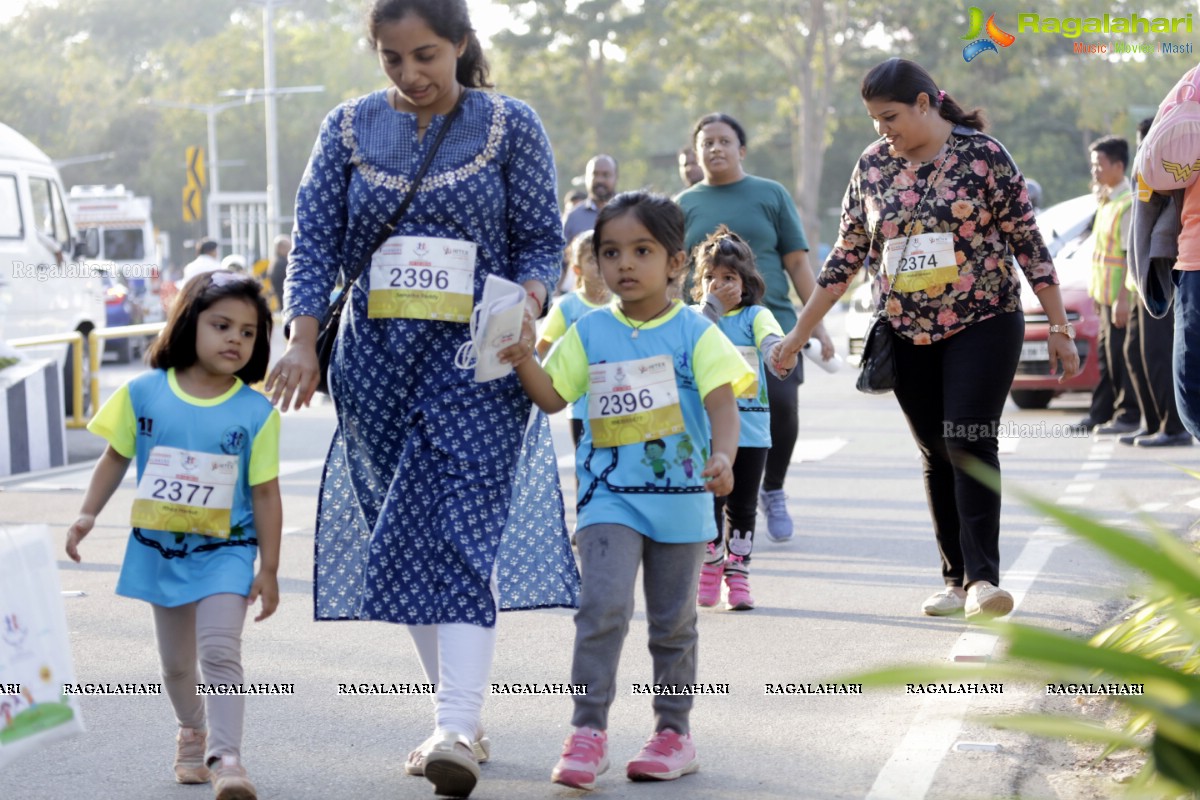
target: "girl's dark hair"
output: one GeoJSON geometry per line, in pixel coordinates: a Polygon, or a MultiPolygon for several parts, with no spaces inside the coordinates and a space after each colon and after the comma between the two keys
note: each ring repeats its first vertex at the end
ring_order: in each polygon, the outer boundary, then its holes
{"type": "Polygon", "coordinates": [[[734,130],[738,138],[740,146],[746,147],[747,143],[747,137],[744,129],[736,119],[729,115],[724,113],[717,112],[708,114],[700,118],[696,123],[692,132],[692,140],[693,144],[705,125],[718,122],[726,124],[734,130]]]}
{"type": "Polygon", "coordinates": [[[185,369],[196,363],[197,355],[195,346],[199,315],[217,302],[227,298],[240,298],[255,307],[258,319],[254,347],[250,360],[235,375],[247,384],[257,383],[265,377],[270,359],[270,344],[273,322],[270,309],[259,282],[246,274],[221,269],[198,275],[188,281],[183,291],[174,301],[165,327],[149,348],[145,359],[151,367],[165,370],[169,368],[185,369]]]}
{"type": "Polygon", "coordinates": [[[471,88],[490,88],[488,63],[477,35],[471,24],[466,0],[376,0],[366,16],[371,47],[377,48],[378,29],[381,25],[399,21],[410,13],[419,15],[438,36],[456,44],[466,39],[466,48],[457,61],[456,78],[461,85],[471,88]]]}
{"type": "MultiPolygon", "coordinates": [[[[665,249],[670,257],[684,250],[684,239],[685,221],[682,209],[668,197],[644,191],[621,192],[610,200],[599,213],[595,222],[592,246],[594,254],[599,257],[604,226],[611,221],[628,213],[633,215],[665,249]]],[[[670,282],[679,278],[675,275],[670,282]]]]}
{"type": "Polygon", "coordinates": [[[590,229],[581,232],[575,236],[570,245],[570,262],[572,266],[582,263],[581,259],[585,251],[595,251],[594,242],[594,231],[590,229]]]}
{"type": "Polygon", "coordinates": [[[728,267],[741,278],[743,288],[739,307],[746,307],[759,304],[766,292],[765,282],[757,269],[754,254],[748,243],[722,223],[694,249],[693,299],[703,301],[705,292],[703,286],[704,278],[719,266],[728,267]]]}
{"type": "Polygon", "coordinates": [[[945,92],[939,100],[939,90],[930,74],[917,63],[897,57],[893,57],[873,67],[863,79],[860,90],[863,101],[880,100],[915,105],[918,95],[923,92],[928,96],[931,107],[935,108],[941,117],[957,125],[963,125],[979,131],[986,131],[987,119],[981,107],[967,112],[945,92]]]}

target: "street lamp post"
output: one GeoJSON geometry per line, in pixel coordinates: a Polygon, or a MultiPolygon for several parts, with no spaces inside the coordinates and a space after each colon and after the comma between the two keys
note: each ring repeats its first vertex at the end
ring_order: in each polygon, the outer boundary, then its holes
{"type": "Polygon", "coordinates": [[[266,119],[267,200],[267,214],[269,234],[271,239],[279,233],[280,211],[278,137],[275,110],[275,98],[280,95],[323,92],[326,87],[318,85],[278,88],[273,87],[273,69],[268,77],[267,86],[263,88],[233,89],[220,92],[218,96],[244,97],[248,103],[252,100],[264,100],[267,108],[266,119]]]}
{"type": "Polygon", "coordinates": [[[263,6],[264,46],[264,87],[261,91],[265,101],[268,234],[273,239],[279,232],[281,203],[280,198],[278,139],[276,105],[275,97],[279,94],[300,91],[323,91],[323,87],[299,87],[295,89],[277,90],[274,51],[274,11],[276,7],[287,5],[290,0],[252,0],[254,4],[263,6]]]}

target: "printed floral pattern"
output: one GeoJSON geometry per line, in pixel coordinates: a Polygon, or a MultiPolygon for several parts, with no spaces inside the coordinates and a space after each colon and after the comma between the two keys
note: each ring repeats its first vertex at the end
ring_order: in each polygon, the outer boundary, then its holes
{"type": "MultiPolygon", "coordinates": [[[[481,385],[454,364],[456,351],[470,337],[467,324],[413,319],[368,319],[369,271],[353,285],[328,375],[339,418],[321,486],[316,535],[314,600],[317,619],[370,619],[409,624],[464,623],[493,626],[497,610],[490,586],[494,572],[499,580],[501,609],[577,605],[578,578],[567,537],[555,461],[544,416],[525,434],[531,408],[514,375],[481,385]]],[[[501,95],[471,91],[397,232],[470,240],[478,245],[474,295],[478,301],[487,274],[555,285],[564,245],[557,210],[554,157],[540,122],[529,106],[501,95]]],[[[444,119],[436,116],[423,139],[417,140],[414,115],[394,111],[381,91],[340,105],[326,118],[298,193],[295,244],[285,284],[285,321],[301,315],[323,318],[339,268],[360,263],[397,205],[444,119]]]]}
{"type": "Polygon", "coordinates": [[[865,149],[854,171],[844,199],[838,240],[818,278],[818,283],[839,297],[865,262],[870,266],[877,307],[887,296],[885,307],[895,331],[917,344],[928,344],[949,336],[970,324],[1020,309],[1020,282],[1008,259],[1013,258],[1035,290],[1059,283],[1051,259],[1035,222],[1024,180],[1010,156],[994,138],[958,125],[946,145],[930,163],[917,164],[891,154],[884,138],[865,149]],[[886,274],[870,265],[879,264],[885,240],[913,234],[952,232],[959,275],[954,282],[911,293],[895,292],[888,296],[890,285],[886,274]]]}

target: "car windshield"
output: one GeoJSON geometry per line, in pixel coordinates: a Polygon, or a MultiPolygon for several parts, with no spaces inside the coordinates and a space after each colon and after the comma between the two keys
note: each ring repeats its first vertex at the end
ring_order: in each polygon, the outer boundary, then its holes
{"type": "Polygon", "coordinates": [[[1037,224],[1052,257],[1057,256],[1065,245],[1080,238],[1089,229],[1096,210],[1096,201],[1093,195],[1089,194],[1076,197],[1056,204],[1038,213],[1037,224]]]}

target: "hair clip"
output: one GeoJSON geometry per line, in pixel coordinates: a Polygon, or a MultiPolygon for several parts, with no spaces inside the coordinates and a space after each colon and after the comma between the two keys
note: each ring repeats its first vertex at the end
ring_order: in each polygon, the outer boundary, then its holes
{"type": "Polygon", "coordinates": [[[946,96],[946,92],[943,90],[939,90],[937,95],[937,99],[939,103],[943,102],[946,96]]]}
{"type": "Polygon", "coordinates": [[[218,270],[208,273],[212,276],[210,277],[211,285],[219,287],[224,287],[233,283],[252,280],[250,276],[246,274],[223,270],[218,270]]]}

